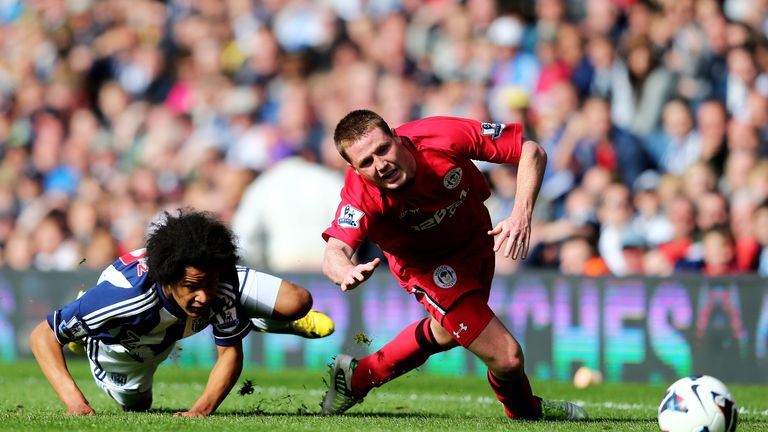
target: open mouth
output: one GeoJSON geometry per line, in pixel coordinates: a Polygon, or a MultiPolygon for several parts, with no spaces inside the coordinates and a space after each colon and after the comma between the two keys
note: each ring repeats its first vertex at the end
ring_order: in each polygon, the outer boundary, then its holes
{"type": "Polygon", "coordinates": [[[396,175],[398,171],[397,169],[392,169],[392,170],[380,175],[381,179],[387,181],[388,181],[394,178],[396,175]]]}
{"type": "Polygon", "coordinates": [[[197,315],[201,315],[205,314],[208,310],[208,306],[189,306],[189,311],[197,315]]]}

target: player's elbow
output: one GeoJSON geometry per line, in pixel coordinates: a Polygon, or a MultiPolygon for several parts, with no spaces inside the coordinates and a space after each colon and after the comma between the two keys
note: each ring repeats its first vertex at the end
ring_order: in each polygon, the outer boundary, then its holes
{"type": "Polygon", "coordinates": [[[29,337],[28,341],[30,349],[35,356],[38,357],[40,353],[44,348],[44,347],[50,345],[46,343],[53,336],[52,331],[48,325],[47,321],[43,321],[34,328],[29,337]]]}
{"type": "Polygon", "coordinates": [[[545,149],[539,144],[535,141],[531,140],[526,140],[523,145],[523,155],[528,154],[530,158],[536,161],[540,164],[546,164],[547,158],[548,157],[545,149]]]}

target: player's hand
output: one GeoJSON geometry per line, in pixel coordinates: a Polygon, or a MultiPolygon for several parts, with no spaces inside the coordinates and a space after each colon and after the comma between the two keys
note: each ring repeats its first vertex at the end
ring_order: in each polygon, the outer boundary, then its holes
{"type": "Polygon", "coordinates": [[[366,263],[356,265],[352,268],[350,270],[341,282],[340,287],[343,292],[345,292],[353,289],[365,281],[370,277],[381,262],[380,258],[376,258],[373,260],[366,263]]]}
{"type": "Polygon", "coordinates": [[[79,403],[74,405],[67,407],[67,415],[73,416],[90,415],[95,415],[96,413],[91,406],[87,403],[79,403]]]}
{"type": "Polygon", "coordinates": [[[494,242],[494,252],[498,252],[503,248],[503,253],[504,257],[515,259],[525,259],[527,256],[530,238],[530,221],[524,217],[518,217],[512,215],[505,219],[495,226],[492,230],[488,231],[488,234],[495,237],[494,242]]]}

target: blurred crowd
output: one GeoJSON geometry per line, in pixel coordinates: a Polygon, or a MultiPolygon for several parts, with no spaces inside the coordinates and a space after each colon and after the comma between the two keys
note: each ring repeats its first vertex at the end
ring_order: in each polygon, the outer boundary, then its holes
{"type": "MultiPolygon", "coordinates": [[[[351,109],[368,108],[377,111],[393,126],[424,116],[451,115],[486,121],[524,123],[527,136],[540,142],[549,154],[548,166],[535,217],[531,250],[526,261],[499,261],[499,272],[512,273],[523,267],[557,269],[569,275],[668,275],[679,272],[719,275],[755,272],[768,274],[768,0],[374,0],[6,0],[0,4],[0,267],[15,269],[67,270],[104,267],[117,255],[142,246],[146,229],[163,211],[185,206],[211,211],[234,227],[246,264],[278,271],[319,271],[324,243],[319,235],[334,215],[345,166],[330,142],[335,123],[351,109]]],[[[494,222],[508,215],[515,198],[515,167],[480,164],[494,192],[488,203],[494,222]]]]}

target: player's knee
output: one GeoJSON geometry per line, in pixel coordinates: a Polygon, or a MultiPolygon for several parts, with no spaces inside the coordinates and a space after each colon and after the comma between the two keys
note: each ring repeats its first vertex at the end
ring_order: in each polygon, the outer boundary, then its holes
{"type": "MultiPolygon", "coordinates": [[[[313,299],[311,294],[307,289],[295,284],[289,283],[290,290],[284,293],[288,297],[284,299],[280,299],[275,311],[281,316],[290,320],[295,320],[304,317],[310,310],[313,303],[313,299]]],[[[281,291],[281,296],[285,295],[281,291]]]]}
{"type": "Polygon", "coordinates": [[[496,358],[490,367],[494,375],[502,379],[508,380],[518,378],[524,374],[524,359],[521,351],[517,350],[517,351],[496,358]]]}
{"type": "Polygon", "coordinates": [[[149,401],[145,401],[137,404],[128,406],[129,405],[121,405],[122,410],[126,412],[145,412],[149,410],[151,406],[152,402],[150,399],[149,401]]]}

